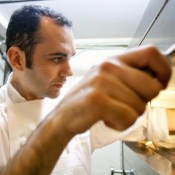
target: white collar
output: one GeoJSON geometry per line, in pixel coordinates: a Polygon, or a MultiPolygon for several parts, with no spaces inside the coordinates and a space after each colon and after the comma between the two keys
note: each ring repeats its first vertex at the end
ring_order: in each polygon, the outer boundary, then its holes
{"type": "Polygon", "coordinates": [[[25,98],[21,96],[19,92],[15,89],[11,83],[12,78],[13,74],[14,73],[10,73],[10,74],[7,81],[7,90],[8,96],[10,100],[12,103],[17,103],[24,102],[27,100],[25,98]]]}

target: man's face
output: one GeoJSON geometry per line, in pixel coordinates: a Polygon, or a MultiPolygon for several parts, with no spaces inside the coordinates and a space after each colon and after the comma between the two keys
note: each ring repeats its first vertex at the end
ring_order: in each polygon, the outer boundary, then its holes
{"type": "Polygon", "coordinates": [[[60,26],[56,24],[49,18],[43,17],[41,21],[41,25],[39,33],[42,39],[40,43],[36,45],[32,59],[33,60],[32,65],[32,69],[25,68],[23,72],[23,79],[25,82],[23,85],[29,90],[25,91],[27,98],[34,99],[45,98],[43,97],[55,98],[60,94],[60,90],[66,81],[66,77],[71,76],[72,72],[69,64],[69,60],[75,53],[75,48],[73,40],[73,35],[71,30],[67,27],[60,26]]]}

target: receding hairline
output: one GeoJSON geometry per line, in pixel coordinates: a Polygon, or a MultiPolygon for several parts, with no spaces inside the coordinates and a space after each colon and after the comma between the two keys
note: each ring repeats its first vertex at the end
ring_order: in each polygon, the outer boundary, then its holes
{"type": "Polygon", "coordinates": [[[44,39],[42,35],[42,31],[40,30],[44,29],[42,28],[46,26],[47,28],[49,27],[50,23],[54,24],[59,27],[62,27],[67,28],[71,30],[72,30],[72,27],[67,25],[65,25],[61,23],[60,23],[55,19],[52,18],[48,16],[41,16],[37,32],[36,33],[36,37],[37,37],[39,42],[43,41],[41,40],[44,39]],[[45,26],[43,26],[44,24],[45,26]]]}

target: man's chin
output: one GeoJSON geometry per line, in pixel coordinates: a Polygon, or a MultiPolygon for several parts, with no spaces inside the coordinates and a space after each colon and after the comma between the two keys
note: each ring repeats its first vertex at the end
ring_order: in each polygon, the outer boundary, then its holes
{"type": "Polygon", "coordinates": [[[60,91],[59,91],[56,93],[50,94],[46,97],[53,99],[57,98],[60,94],[60,91]]]}

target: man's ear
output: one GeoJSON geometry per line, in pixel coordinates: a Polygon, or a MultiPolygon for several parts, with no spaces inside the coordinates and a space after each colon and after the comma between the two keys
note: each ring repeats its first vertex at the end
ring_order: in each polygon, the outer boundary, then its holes
{"type": "Polygon", "coordinates": [[[24,69],[25,65],[25,53],[18,47],[13,46],[9,48],[7,54],[8,57],[11,65],[13,69],[18,69],[16,70],[22,71],[24,69]]]}

